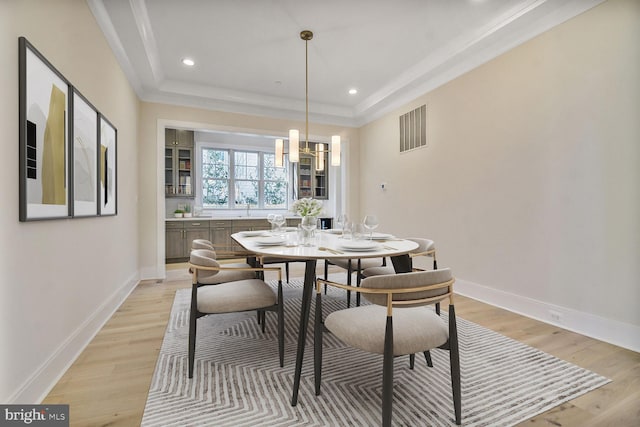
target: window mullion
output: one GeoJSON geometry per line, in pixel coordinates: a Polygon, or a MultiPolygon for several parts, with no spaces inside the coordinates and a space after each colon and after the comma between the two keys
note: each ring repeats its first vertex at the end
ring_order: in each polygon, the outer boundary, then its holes
{"type": "Polygon", "coordinates": [[[236,207],[236,197],[235,174],[235,151],[231,149],[229,151],[229,192],[230,196],[229,207],[231,209],[236,207]]]}

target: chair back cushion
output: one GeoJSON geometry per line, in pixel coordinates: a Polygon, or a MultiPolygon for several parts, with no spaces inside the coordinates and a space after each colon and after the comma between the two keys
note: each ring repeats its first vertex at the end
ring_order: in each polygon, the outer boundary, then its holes
{"type": "Polygon", "coordinates": [[[409,240],[418,243],[419,247],[412,251],[410,252],[412,253],[420,253],[435,249],[435,246],[434,241],[428,239],[420,238],[408,238],[405,240],[409,240]]]}
{"type": "Polygon", "coordinates": [[[207,240],[203,239],[195,239],[192,241],[191,248],[192,250],[197,249],[206,249],[214,252],[214,254],[213,258],[216,258],[216,256],[214,248],[211,242],[207,240]]]}
{"type": "MultiPolygon", "coordinates": [[[[361,281],[361,288],[380,289],[406,289],[422,287],[429,285],[434,285],[446,282],[452,279],[452,274],[450,268],[445,268],[438,270],[423,271],[397,274],[368,277],[361,281]]],[[[449,287],[444,287],[415,292],[399,293],[393,295],[393,301],[408,301],[443,296],[442,300],[449,291],[449,287]]],[[[387,294],[375,294],[363,293],[364,298],[374,304],[386,306],[387,302],[387,294]]],[[[417,303],[412,306],[432,304],[438,301],[433,301],[429,303],[417,303]]]]}
{"type": "MultiPolygon", "coordinates": [[[[220,264],[216,261],[215,256],[215,252],[207,249],[193,249],[190,254],[190,263],[197,267],[199,266],[206,267],[220,267],[220,264]]],[[[214,275],[219,272],[215,270],[201,270],[197,269],[197,278],[199,282],[201,278],[206,278],[214,275]]]]}

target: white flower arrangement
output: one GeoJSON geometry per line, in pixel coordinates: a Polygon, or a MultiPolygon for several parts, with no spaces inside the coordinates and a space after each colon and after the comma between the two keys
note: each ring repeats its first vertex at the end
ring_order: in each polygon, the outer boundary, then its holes
{"type": "Polygon", "coordinates": [[[315,199],[309,198],[302,198],[294,202],[292,206],[291,211],[303,217],[308,216],[317,216],[321,213],[323,209],[323,205],[321,201],[315,199]]]}

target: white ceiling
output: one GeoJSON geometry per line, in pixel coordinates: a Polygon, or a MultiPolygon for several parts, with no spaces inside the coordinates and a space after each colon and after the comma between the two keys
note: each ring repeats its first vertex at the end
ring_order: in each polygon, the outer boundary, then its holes
{"type": "Polygon", "coordinates": [[[142,100],[304,121],[305,103],[305,42],[298,37],[301,30],[312,30],[315,36],[309,43],[309,120],[314,122],[347,126],[359,126],[374,119],[603,1],[598,0],[229,0],[87,0],[91,9],[135,91],[142,100]],[[181,63],[183,57],[193,58],[197,64],[190,69],[181,63]],[[359,90],[355,96],[347,94],[350,87],[359,90]]]}

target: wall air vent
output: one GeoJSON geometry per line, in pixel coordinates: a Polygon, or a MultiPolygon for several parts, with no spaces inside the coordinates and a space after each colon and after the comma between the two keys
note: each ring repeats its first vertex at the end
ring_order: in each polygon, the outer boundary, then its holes
{"type": "Polygon", "coordinates": [[[403,152],[427,146],[426,131],[426,104],[399,117],[399,121],[400,143],[399,147],[401,152],[403,152]]]}

